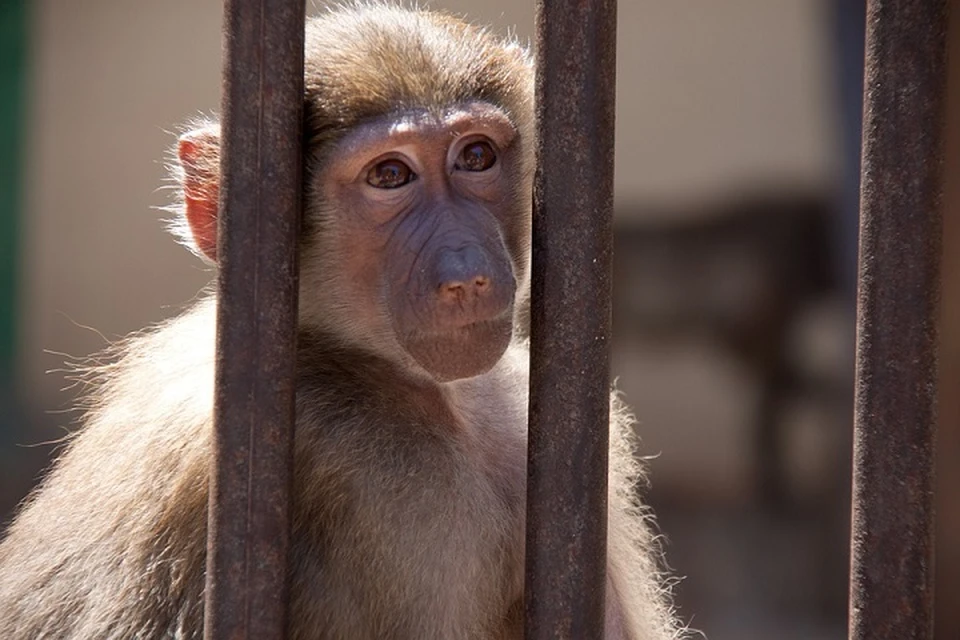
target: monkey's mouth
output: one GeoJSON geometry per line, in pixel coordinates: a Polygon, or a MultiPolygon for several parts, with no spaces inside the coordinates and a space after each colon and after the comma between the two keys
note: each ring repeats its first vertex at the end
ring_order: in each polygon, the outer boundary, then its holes
{"type": "Polygon", "coordinates": [[[438,381],[445,382],[477,376],[487,372],[498,362],[507,348],[512,337],[512,319],[509,313],[497,318],[477,321],[445,330],[409,334],[401,339],[401,343],[411,356],[438,381]]]}

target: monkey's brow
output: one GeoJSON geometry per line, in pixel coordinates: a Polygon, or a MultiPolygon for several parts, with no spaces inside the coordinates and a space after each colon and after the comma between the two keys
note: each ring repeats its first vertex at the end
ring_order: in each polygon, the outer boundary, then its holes
{"type": "Polygon", "coordinates": [[[400,142],[407,136],[416,136],[431,129],[440,131],[450,129],[455,131],[458,127],[484,129],[505,135],[514,131],[515,127],[508,114],[498,107],[489,103],[475,102],[456,106],[442,111],[420,109],[397,112],[379,117],[368,122],[366,127],[356,137],[356,146],[362,146],[368,141],[379,141],[389,137],[391,141],[400,142]]]}
{"type": "Polygon", "coordinates": [[[493,105],[480,103],[464,105],[460,108],[442,113],[427,113],[423,111],[404,112],[372,120],[365,126],[347,135],[339,144],[335,156],[348,159],[354,159],[394,150],[401,146],[423,142],[424,135],[450,133],[457,136],[475,133],[488,135],[503,149],[507,148],[518,133],[505,112],[493,105]]]}

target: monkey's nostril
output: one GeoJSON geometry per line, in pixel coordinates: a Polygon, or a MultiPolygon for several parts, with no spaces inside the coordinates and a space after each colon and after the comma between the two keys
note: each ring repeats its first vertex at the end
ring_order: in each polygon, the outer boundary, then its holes
{"type": "Polygon", "coordinates": [[[445,300],[449,302],[457,302],[461,303],[473,296],[485,295],[491,288],[490,280],[485,276],[477,276],[471,280],[466,282],[455,280],[442,283],[439,288],[440,296],[445,300]]]}
{"type": "Polygon", "coordinates": [[[441,287],[441,295],[451,300],[455,300],[463,297],[464,293],[465,293],[463,284],[459,282],[451,282],[449,283],[444,283],[441,287]]]}

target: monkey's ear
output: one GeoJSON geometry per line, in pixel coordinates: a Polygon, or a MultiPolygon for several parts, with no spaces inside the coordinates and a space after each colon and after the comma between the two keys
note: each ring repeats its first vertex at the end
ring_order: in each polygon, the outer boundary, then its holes
{"type": "Polygon", "coordinates": [[[214,124],[185,133],[178,139],[177,154],[182,171],[181,175],[184,206],[184,216],[195,247],[205,256],[214,262],[217,262],[217,224],[219,189],[220,127],[214,124]]]}

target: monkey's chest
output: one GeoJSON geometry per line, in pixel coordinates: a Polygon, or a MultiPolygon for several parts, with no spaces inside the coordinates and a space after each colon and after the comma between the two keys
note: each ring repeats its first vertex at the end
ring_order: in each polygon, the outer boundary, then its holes
{"type": "Polygon", "coordinates": [[[321,620],[329,632],[316,637],[383,638],[502,638],[522,594],[523,573],[524,463],[522,442],[485,451],[420,442],[414,450],[395,442],[383,460],[365,467],[328,476],[329,490],[325,505],[313,512],[318,519],[306,528],[310,536],[295,535],[296,555],[301,557],[294,579],[295,599],[305,606],[293,614],[321,620]]]}

